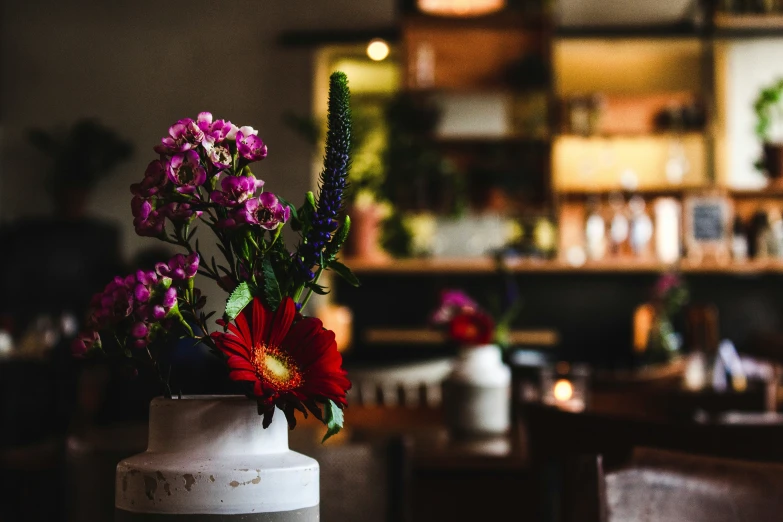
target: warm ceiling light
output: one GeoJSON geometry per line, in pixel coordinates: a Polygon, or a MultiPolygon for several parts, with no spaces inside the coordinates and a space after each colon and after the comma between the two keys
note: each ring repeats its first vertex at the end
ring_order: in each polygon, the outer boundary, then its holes
{"type": "Polygon", "coordinates": [[[573,386],[569,381],[564,379],[559,379],[556,383],[553,390],[553,394],[556,400],[564,402],[570,400],[573,395],[573,386]]]}
{"type": "Polygon", "coordinates": [[[418,6],[419,10],[425,13],[435,15],[464,17],[485,15],[505,8],[505,0],[418,0],[418,6]]]}
{"type": "Polygon", "coordinates": [[[381,39],[373,39],[368,45],[366,51],[369,58],[375,61],[381,61],[385,59],[389,55],[390,51],[389,45],[385,41],[381,39]]]}

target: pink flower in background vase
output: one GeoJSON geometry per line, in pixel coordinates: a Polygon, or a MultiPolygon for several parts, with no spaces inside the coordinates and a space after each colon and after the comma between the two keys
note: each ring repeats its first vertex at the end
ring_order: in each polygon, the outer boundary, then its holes
{"type": "Polygon", "coordinates": [[[197,190],[206,180],[206,170],[201,166],[199,156],[197,152],[191,150],[186,152],[174,155],[169,162],[168,167],[168,177],[170,181],[176,185],[176,191],[185,194],[197,194],[197,190]]]}
{"type": "Polygon", "coordinates": [[[443,325],[450,322],[456,315],[462,312],[472,312],[479,308],[476,302],[469,296],[460,290],[448,289],[441,292],[441,302],[439,307],[433,314],[431,318],[431,323],[435,325],[443,325]]]}

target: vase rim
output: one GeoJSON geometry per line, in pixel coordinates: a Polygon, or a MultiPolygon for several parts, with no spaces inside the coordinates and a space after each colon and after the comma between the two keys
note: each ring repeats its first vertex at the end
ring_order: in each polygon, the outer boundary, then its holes
{"type": "Polygon", "coordinates": [[[186,400],[190,401],[201,400],[238,400],[251,401],[253,400],[244,395],[234,394],[227,394],[223,395],[217,394],[194,394],[184,395],[167,398],[163,396],[154,397],[153,401],[171,401],[186,400]]]}

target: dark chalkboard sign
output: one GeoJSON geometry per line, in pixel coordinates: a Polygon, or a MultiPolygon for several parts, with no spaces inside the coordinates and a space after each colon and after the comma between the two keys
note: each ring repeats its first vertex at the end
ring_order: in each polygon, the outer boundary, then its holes
{"type": "Polygon", "coordinates": [[[725,213],[726,209],[725,203],[721,201],[707,201],[696,202],[692,209],[692,227],[693,238],[697,241],[719,241],[724,239],[726,232],[725,228],[727,222],[725,213]]]}
{"type": "Polygon", "coordinates": [[[720,193],[715,195],[691,196],[686,198],[684,219],[685,225],[685,245],[688,257],[694,260],[699,260],[707,256],[713,257],[717,260],[726,261],[730,259],[729,244],[732,207],[730,199],[720,193]]]}

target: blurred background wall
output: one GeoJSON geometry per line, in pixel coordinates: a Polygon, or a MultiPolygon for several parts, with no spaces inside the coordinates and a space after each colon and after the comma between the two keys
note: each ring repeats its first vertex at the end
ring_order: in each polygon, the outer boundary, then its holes
{"type": "Polygon", "coordinates": [[[28,128],[67,125],[80,118],[93,116],[132,141],[137,151],[131,161],[123,164],[115,175],[96,188],[89,203],[89,213],[113,221],[122,227],[124,255],[128,258],[145,245],[153,244],[133,234],[128,186],[141,179],[147,163],[156,157],[151,148],[160,141],[162,131],[176,120],[206,110],[241,125],[252,124],[269,146],[269,157],[257,167],[256,174],[275,191],[293,199],[309,188],[312,174],[310,147],[281,121],[286,110],[309,114],[312,103],[312,52],[307,49],[291,49],[275,44],[280,33],[287,30],[387,26],[394,24],[395,1],[385,0],[311,2],[307,0],[244,0],[220,3],[207,0],[137,1],[80,0],[65,2],[34,0],[22,2],[3,1],[2,24],[2,122],[4,141],[0,166],[0,222],[50,212],[50,204],[36,185],[43,159],[25,139],[28,128]]]}

